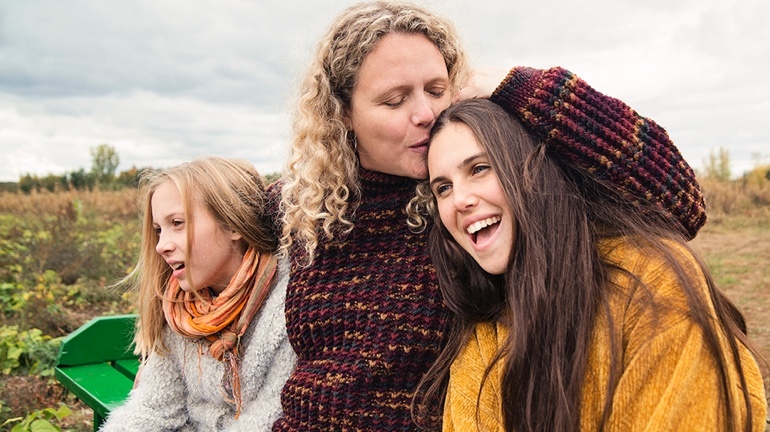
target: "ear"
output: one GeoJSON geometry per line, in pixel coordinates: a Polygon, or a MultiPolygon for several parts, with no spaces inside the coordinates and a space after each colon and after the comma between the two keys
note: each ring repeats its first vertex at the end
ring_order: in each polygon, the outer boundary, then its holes
{"type": "Polygon", "coordinates": [[[238,241],[242,239],[242,235],[234,230],[231,230],[231,234],[230,237],[232,241],[238,241]]]}
{"type": "Polygon", "coordinates": [[[342,119],[343,124],[348,131],[352,131],[353,129],[352,125],[352,121],[350,117],[350,113],[349,108],[345,108],[342,117],[341,121],[342,119]]]}

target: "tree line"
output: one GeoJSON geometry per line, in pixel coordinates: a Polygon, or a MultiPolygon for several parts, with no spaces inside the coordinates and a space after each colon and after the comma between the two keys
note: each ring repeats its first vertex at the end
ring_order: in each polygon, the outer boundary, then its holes
{"type": "Polygon", "coordinates": [[[115,148],[107,144],[101,144],[90,149],[91,161],[90,171],[82,168],[61,175],[49,174],[42,176],[27,173],[20,176],[18,183],[8,182],[0,184],[0,190],[9,191],[18,191],[28,194],[34,191],[40,192],[44,190],[52,192],[63,190],[114,190],[137,187],[142,174],[149,167],[141,168],[133,167],[124,171],[116,172],[120,162],[120,158],[115,148]]]}

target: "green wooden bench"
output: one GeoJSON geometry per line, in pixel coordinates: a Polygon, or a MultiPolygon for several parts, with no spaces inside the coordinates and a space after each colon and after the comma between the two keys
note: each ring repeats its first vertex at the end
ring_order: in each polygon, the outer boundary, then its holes
{"type": "Polygon", "coordinates": [[[127,397],[132,387],[139,365],[138,357],[133,352],[134,346],[133,339],[136,314],[95,317],[62,340],[55,370],[55,377],[59,382],[94,411],[93,428],[96,431],[112,409],[120,405],[127,397]]]}

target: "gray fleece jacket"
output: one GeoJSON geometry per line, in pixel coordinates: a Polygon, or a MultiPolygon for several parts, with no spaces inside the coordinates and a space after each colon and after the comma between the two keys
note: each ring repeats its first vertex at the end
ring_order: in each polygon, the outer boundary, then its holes
{"type": "Polygon", "coordinates": [[[143,367],[138,385],[130,393],[126,403],[112,411],[100,429],[101,432],[170,431],[269,431],[275,420],[281,416],[280,394],[283,386],[295,366],[296,356],[287,338],[284,314],[284,303],[288,278],[288,264],[280,263],[272,291],[263,306],[241,339],[242,349],[242,361],[240,372],[242,406],[239,418],[235,420],[235,406],[225,401],[221,384],[224,371],[223,364],[212,358],[206,351],[200,356],[198,344],[175,333],[167,327],[164,331],[164,340],[170,352],[164,356],[152,353],[143,367]]]}

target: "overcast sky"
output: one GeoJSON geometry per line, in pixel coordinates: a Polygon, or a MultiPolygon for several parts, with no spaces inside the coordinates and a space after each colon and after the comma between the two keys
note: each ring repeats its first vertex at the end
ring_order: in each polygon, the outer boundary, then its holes
{"type": "MultiPolygon", "coordinates": [[[[120,172],[134,166],[167,166],[210,154],[248,159],[264,174],[280,171],[287,151],[289,107],[315,43],[334,16],[353,0],[0,0],[0,181],[17,181],[21,174],[59,174],[91,166],[90,149],[104,142],[116,148],[120,158],[120,172]]],[[[665,127],[690,164],[700,169],[709,153],[725,147],[730,153],[734,175],[770,161],[770,2],[764,0],[582,0],[416,0],[455,23],[475,64],[547,66],[563,65],[585,79],[596,89],[621,99],[665,127]]]]}

